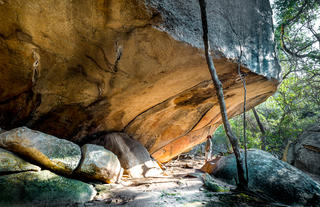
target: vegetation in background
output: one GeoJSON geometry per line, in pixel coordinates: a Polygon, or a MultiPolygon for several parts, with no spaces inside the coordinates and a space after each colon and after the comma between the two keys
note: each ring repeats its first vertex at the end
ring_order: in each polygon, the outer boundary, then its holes
{"type": "MultiPolygon", "coordinates": [[[[266,150],[280,158],[284,149],[288,142],[294,142],[301,133],[308,128],[313,125],[320,122],[320,0],[275,0],[273,6],[273,10],[275,17],[275,38],[277,46],[276,49],[282,69],[282,80],[277,92],[264,103],[255,108],[257,112],[265,130],[265,136],[260,130],[252,111],[247,112],[247,130],[248,148],[262,148],[261,136],[265,137],[266,150]]],[[[242,123],[242,114],[232,119],[230,123],[235,132],[235,136],[243,140],[242,132],[243,128],[242,123]]],[[[227,144],[223,128],[220,126],[217,130],[212,141],[225,139],[225,144],[227,144]]]]}

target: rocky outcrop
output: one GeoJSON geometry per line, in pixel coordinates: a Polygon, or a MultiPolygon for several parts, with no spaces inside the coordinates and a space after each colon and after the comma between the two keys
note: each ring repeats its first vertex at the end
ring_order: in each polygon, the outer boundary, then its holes
{"type": "MultiPolygon", "coordinates": [[[[0,3],[0,128],[9,129],[25,125],[31,128],[59,137],[79,142],[87,135],[101,131],[124,131],[144,145],[153,156],[160,161],[165,162],[180,153],[204,141],[207,134],[211,134],[221,122],[218,104],[203,53],[200,13],[197,1],[186,0],[157,0],[65,1],[33,1],[5,0],[0,3]]],[[[277,90],[279,67],[274,52],[273,31],[270,6],[269,1],[246,0],[242,1],[226,0],[208,1],[208,14],[211,46],[215,65],[224,88],[228,114],[231,117],[242,112],[243,92],[242,85],[237,72],[237,60],[240,53],[239,48],[243,50],[241,69],[247,80],[247,97],[248,109],[262,102],[277,90]]]]}
{"type": "Polygon", "coordinates": [[[287,162],[304,171],[315,175],[318,176],[318,180],[320,177],[320,164],[319,166],[320,160],[320,127],[319,125],[315,125],[304,132],[298,139],[295,143],[290,143],[287,150],[286,158],[287,162]]]}
{"type": "Polygon", "coordinates": [[[32,171],[39,171],[42,169],[41,168],[26,161],[17,156],[11,152],[4,149],[0,148],[0,175],[3,174],[11,173],[15,172],[32,171]]]}
{"type": "MultiPolygon", "coordinates": [[[[318,206],[314,203],[320,203],[320,184],[316,182],[306,174],[285,162],[279,160],[267,152],[260,150],[248,150],[248,164],[249,188],[258,192],[262,192],[274,199],[281,202],[291,205],[298,204],[296,205],[318,206]]],[[[231,155],[223,157],[217,162],[212,174],[216,177],[231,184],[235,184],[235,180],[237,177],[236,161],[234,155],[231,155]]]]}
{"type": "Polygon", "coordinates": [[[104,147],[91,144],[87,144],[81,147],[82,152],[82,156],[81,162],[75,173],[90,179],[102,181],[106,183],[113,183],[117,181],[121,178],[123,170],[120,165],[120,163],[116,155],[109,151],[104,148],[104,147]]]}
{"type": "Polygon", "coordinates": [[[91,137],[94,139],[92,143],[104,146],[107,149],[116,154],[121,164],[124,169],[126,174],[130,175],[132,178],[153,177],[161,175],[162,171],[159,165],[156,161],[152,159],[149,153],[146,148],[142,146],[139,142],[133,139],[124,133],[110,133],[104,134],[99,133],[91,137]]]}
{"type": "Polygon", "coordinates": [[[32,130],[25,127],[19,127],[21,128],[14,129],[4,133],[0,134],[0,146],[6,149],[16,153],[28,159],[33,160],[43,166],[56,172],[67,174],[71,174],[78,165],[80,161],[81,157],[81,151],[79,146],[69,141],[62,139],[57,138],[53,136],[42,133],[38,131],[32,130]]]}
{"type": "Polygon", "coordinates": [[[24,172],[8,175],[0,176],[0,187],[1,191],[0,196],[0,206],[20,207],[21,206],[65,206],[66,204],[81,203],[91,200],[96,195],[96,191],[91,185],[75,180],[63,177],[46,170],[38,172],[24,172]]]}

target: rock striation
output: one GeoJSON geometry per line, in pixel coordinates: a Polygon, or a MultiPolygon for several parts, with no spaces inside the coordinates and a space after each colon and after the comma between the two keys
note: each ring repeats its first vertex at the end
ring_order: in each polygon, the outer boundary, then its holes
{"type": "MultiPolygon", "coordinates": [[[[24,126],[79,143],[88,135],[101,131],[124,131],[142,144],[159,161],[166,162],[180,153],[204,141],[207,134],[211,134],[221,122],[218,104],[203,53],[200,13],[197,1],[189,0],[147,0],[57,1],[53,0],[39,1],[1,0],[0,8],[0,127],[7,130],[17,127],[24,126]]],[[[247,81],[247,99],[248,109],[262,102],[276,91],[280,69],[274,50],[272,16],[269,1],[246,0],[242,1],[226,0],[208,1],[208,12],[211,47],[213,51],[213,59],[223,85],[229,118],[242,112],[243,92],[242,84],[239,78],[237,61],[242,49],[241,70],[247,81]]]]}

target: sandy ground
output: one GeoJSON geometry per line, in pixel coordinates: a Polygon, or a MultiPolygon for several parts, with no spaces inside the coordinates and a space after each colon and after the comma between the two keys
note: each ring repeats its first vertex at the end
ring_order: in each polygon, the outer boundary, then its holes
{"type": "Polygon", "coordinates": [[[209,192],[205,190],[201,177],[204,174],[199,170],[204,163],[204,159],[199,157],[194,159],[174,160],[164,165],[166,169],[162,177],[145,178],[137,179],[123,178],[120,184],[94,184],[94,185],[98,192],[98,194],[93,201],[85,203],[84,206],[138,206],[136,207],[167,206],[177,207],[184,206],[206,206],[207,203],[212,201],[212,197],[209,192]]]}
{"type": "MultiPolygon", "coordinates": [[[[272,205],[244,199],[242,197],[231,195],[227,193],[216,193],[207,191],[203,185],[202,177],[205,175],[199,170],[205,162],[203,157],[192,158],[185,159],[173,160],[165,164],[165,172],[163,176],[159,177],[135,179],[131,179],[124,176],[120,184],[93,184],[98,192],[98,193],[94,200],[83,204],[70,206],[82,207],[91,206],[97,207],[108,206],[119,206],[142,207],[151,207],[155,206],[160,207],[189,207],[242,206],[272,206],[272,205]]],[[[220,183],[226,185],[220,181],[215,180],[220,183]]],[[[233,186],[227,186],[232,188],[233,186]]]]}

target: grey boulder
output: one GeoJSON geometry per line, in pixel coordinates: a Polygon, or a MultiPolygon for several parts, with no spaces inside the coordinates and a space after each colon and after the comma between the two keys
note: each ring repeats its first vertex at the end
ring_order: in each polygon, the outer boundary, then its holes
{"type": "Polygon", "coordinates": [[[99,180],[108,183],[113,183],[117,181],[121,178],[123,170],[117,157],[117,156],[110,151],[101,146],[90,144],[86,144],[81,148],[82,152],[82,159],[80,164],[76,171],[76,173],[87,178],[92,179],[99,180]]]}
{"type": "Polygon", "coordinates": [[[314,175],[320,176],[320,124],[319,126],[315,126],[309,129],[300,136],[296,144],[292,146],[293,155],[292,164],[298,168],[309,173],[316,174],[314,175]]]}
{"type": "MultiPolygon", "coordinates": [[[[248,150],[248,164],[249,184],[249,188],[253,190],[262,192],[275,200],[291,205],[309,205],[320,202],[320,185],[305,173],[283,161],[279,160],[267,152],[260,150],[248,150]]],[[[232,155],[222,157],[217,163],[215,169],[212,174],[216,177],[221,179],[226,182],[231,184],[235,184],[235,179],[237,179],[237,173],[235,157],[232,153],[232,155]]]]}

